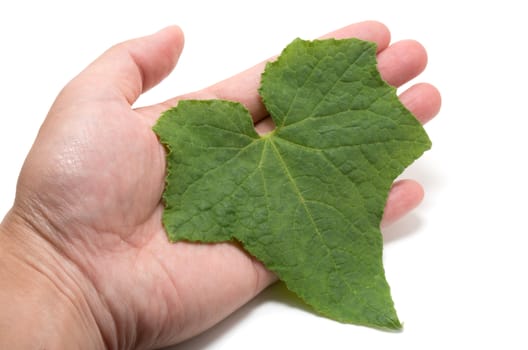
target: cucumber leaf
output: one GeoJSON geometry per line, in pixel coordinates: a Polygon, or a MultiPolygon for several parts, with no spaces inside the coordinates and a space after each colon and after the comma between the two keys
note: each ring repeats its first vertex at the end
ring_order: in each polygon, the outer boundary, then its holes
{"type": "Polygon", "coordinates": [[[401,329],[383,269],[380,223],[388,193],[395,178],[432,144],[418,120],[398,101],[395,88],[383,81],[377,69],[375,44],[357,39],[334,39],[307,41],[297,39],[288,45],[276,61],[269,63],[263,73],[259,93],[277,129],[261,137],[256,133],[249,111],[239,103],[221,100],[198,100],[180,101],[177,106],[164,113],[153,128],[167,149],[168,172],[163,200],[165,205],[163,220],[169,239],[207,242],[240,241],[247,251],[265,264],[294,292],[319,313],[334,320],[386,329],[401,329]]]}

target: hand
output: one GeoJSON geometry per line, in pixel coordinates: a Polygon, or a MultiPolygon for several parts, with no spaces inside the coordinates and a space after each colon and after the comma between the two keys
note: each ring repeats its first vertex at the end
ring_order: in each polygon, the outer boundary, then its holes
{"type": "MultiPolygon", "coordinates": [[[[0,338],[16,341],[17,333],[27,329],[27,322],[44,321],[51,332],[39,340],[73,347],[156,348],[179,342],[203,331],[226,317],[276,280],[275,276],[234,243],[213,244],[169,243],[161,223],[162,206],[160,200],[164,185],[165,167],[165,152],[151,129],[160,113],[185,98],[220,98],[242,102],[253,115],[257,130],[264,133],[273,127],[257,94],[258,81],[264,62],[236,76],[203,90],[148,107],[133,109],[132,105],[140,95],[160,82],[174,68],[183,47],[183,35],[177,27],[169,27],[153,35],[116,45],[105,53],[65,87],[51,108],[21,171],[14,205],[2,223],[0,238],[0,278],[6,282],[0,291],[0,307],[5,313],[0,318],[0,326],[7,325],[0,338]],[[20,315],[13,324],[4,320],[9,313],[20,315]],[[67,335],[60,334],[60,322],[68,322],[67,335]],[[29,315],[23,311],[34,303],[38,306],[29,315]],[[33,319],[24,321],[23,314],[33,319]]],[[[376,22],[365,22],[346,27],[328,35],[334,37],[357,37],[378,43],[379,68],[385,80],[397,87],[418,75],[425,67],[427,58],[423,47],[414,41],[403,41],[389,46],[390,34],[386,27],[376,22]]],[[[382,223],[387,224],[407,213],[419,203],[423,195],[422,187],[409,179],[393,184],[382,223]]],[[[424,123],[435,116],[440,106],[440,95],[433,86],[419,83],[401,94],[400,100],[424,123]]]]}

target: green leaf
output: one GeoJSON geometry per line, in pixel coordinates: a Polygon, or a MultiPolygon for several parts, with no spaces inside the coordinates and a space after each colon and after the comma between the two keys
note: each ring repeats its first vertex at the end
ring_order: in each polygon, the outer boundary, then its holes
{"type": "Polygon", "coordinates": [[[163,114],[154,129],[168,149],[168,173],[164,198],[165,207],[163,221],[170,239],[206,242],[240,241],[247,250],[278,275],[288,287],[321,314],[339,321],[397,330],[401,325],[396,314],[382,263],[382,239],[379,227],[388,193],[394,179],[411,163],[430,147],[430,140],[417,120],[398,100],[395,89],[382,80],[376,66],[376,44],[355,39],[305,41],[297,39],[288,46],[276,61],[268,64],[262,76],[260,95],[277,128],[272,132],[260,137],[256,132],[249,112],[240,104],[223,100],[183,101],[163,114]]]}

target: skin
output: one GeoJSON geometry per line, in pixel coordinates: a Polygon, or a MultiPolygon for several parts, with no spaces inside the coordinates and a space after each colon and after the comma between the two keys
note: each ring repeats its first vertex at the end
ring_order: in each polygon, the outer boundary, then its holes
{"type": "MultiPolygon", "coordinates": [[[[70,82],[59,94],[49,113],[21,170],[14,204],[0,226],[0,348],[152,349],[180,342],[206,330],[239,308],[276,280],[275,276],[238,246],[230,243],[214,244],[168,243],[161,221],[162,206],[160,202],[165,177],[165,153],[151,129],[160,113],[184,98],[222,98],[241,102],[251,111],[258,132],[270,131],[273,126],[256,92],[264,62],[216,85],[148,107],[135,109],[131,106],[141,94],[156,85],[172,71],[183,48],[183,35],[179,27],[169,27],[155,34],[118,44],[107,51],[70,82]]],[[[356,37],[377,42],[379,67],[384,80],[395,86],[400,86],[420,74],[426,66],[427,56],[423,46],[410,39],[391,44],[389,30],[379,22],[361,22],[335,31],[326,37],[356,37]]],[[[423,188],[411,179],[394,183],[388,199],[382,225],[388,225],[412,210],[423,198],[423,188]]],[[[411,87],[400,95],[401,100],[424,124],[438,113],[441,101],[439,93],[432,85],[421,83],[411,87]]]]}

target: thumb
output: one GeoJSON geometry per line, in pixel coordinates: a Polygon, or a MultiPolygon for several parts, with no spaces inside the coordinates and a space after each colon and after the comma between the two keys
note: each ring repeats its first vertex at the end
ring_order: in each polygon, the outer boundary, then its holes
{"type": "Polygon", "coordinates": [[[131,106],[142,93],[155,86],[173,70],[182,52],[184,41],[183,33],[178,26],[170,26],[154,34],[147,36],[123,42],[112,47],[92,63],[71,82],[69,90],[83,95],[77,97],[94,99],[125,99],[131,106]]]}

